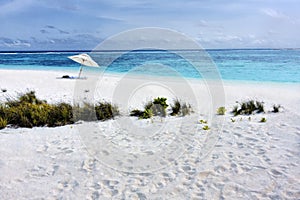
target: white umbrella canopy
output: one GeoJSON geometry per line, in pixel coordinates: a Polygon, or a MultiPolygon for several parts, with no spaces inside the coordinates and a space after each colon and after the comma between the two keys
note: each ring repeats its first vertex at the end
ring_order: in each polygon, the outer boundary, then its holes
{"type": "MultiPolygon", "coordinates": [[[[87,54],[78,54],[80,55],[69,56],[68,58],[82,65],[91,67],[99,67],[99,65],[87,54]]],[[[82,71],[82,66],[81,65],[79,76],[79,79],[82,71]]]]}
{"type": "Polygon", "coordinates": [[[69,56],[68,58],[76,62],[86,66],[95,67],[99,67],[99,65],[87,54],[78,54],[80,55],[69,56]]]}

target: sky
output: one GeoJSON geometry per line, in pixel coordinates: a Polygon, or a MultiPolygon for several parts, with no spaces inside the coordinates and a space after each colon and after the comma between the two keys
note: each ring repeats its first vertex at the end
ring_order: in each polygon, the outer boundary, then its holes
{"type": "Polygon", "coordinates": [[[203,48],[210,49],[233,48],[300,48],[300,0],[171,0],[53,0],[0,0],[0,51],[35,50],[81,50],[92,49],[105,39],[121,32],[135,28],[152,27],[158,27],[172,29],[180,32],[197,41],[203,48]]]}

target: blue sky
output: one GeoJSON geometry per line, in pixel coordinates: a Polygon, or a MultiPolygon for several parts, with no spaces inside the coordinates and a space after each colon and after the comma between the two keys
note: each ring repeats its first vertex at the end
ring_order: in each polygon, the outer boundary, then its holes
{"type": "Polygon", "coordinates": [[[92,49],[104,39],[125,30],[144,27],[158,27],[174,29],[195,39],[205,48],[300,48],[300,0],[294,0],[171,0],[54,0],[0,0],[0,50],[59,50],[82,49],[92,49]]]}

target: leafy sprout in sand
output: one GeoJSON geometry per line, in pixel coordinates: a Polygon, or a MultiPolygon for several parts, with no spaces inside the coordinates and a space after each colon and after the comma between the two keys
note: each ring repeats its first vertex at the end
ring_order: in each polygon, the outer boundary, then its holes
{"type": "Polygon", "coordinates": [[[263,123],[265,123],[267,121],[265,117],[264,117],[262,118],[261,118],[260,122],[263,123]]]}
{"type": "Polygon", "coordinates": [[[225,115],[226,111],[225,107],[219,107],[217,110],[217,114],[220,115],[225,115]]]}

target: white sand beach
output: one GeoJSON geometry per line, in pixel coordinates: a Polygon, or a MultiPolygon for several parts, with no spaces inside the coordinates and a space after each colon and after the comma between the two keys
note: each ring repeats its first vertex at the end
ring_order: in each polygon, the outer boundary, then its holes
{"type": "Polygon", "coordinates": [[[300,191],[300,84],[268,83],[252,83],[229,81],[223,81],[224,93],[215,103],[211,105],[211,97],[218,96],[219,86],[210,81],[206,82],[193,80],[187,83],[165,78],[163,82],[154,80],[143,83],[146,79],[139,77],[122,77],[114,75],[102,77],[94,92],[89,86],[89,81],[96,80],[86,74],[87,80],[63,79],[56,79],[66,74],[75,75],[67,72],[0,70],[0,89],[7,89],[6,93],[0,91],[0,102],[4,102],[6,98],[16,96],[29,90],[35,90],[37,97],[51,103],[63,102],[72,103],[78,92],[91,99],[111,101],[119,106],[122,115],[114,120],[102,122],[83,122],[55,128],[41,127],[29,128],[7,128],[0,130],[0,199],[205,199],[300,199],[300,191]],[[166,117],[165,119],[141,120],[128,116],[128,109],[141,108],[146,101],[157,96],[164,96],[171,100],[177,97],[197,107],[194,114],[184,117],[166,117]],[[233,117],[230,112],[236,102],[251,99],[263,101],[268,112],[274,104],[283,105],[280,113],[269,112],[248,116],[233,117]],[[227,112],[224,117],[215,115],[218,106],[226,106],[227,112]],[[211,130],[206,131],[201,128],[205,125],[199,123],[200,119],[208,120],[208,124],[211,130]],[[264,123],[259,122],[262,117],[268,120],[264,123]],[[207,85],[211,86],[216,91],[210,91],[207,85]],[[135,85],[143,85],[136,90],[135,85]],[[135,89],[129,93],[125,90],[135,89]]]}

